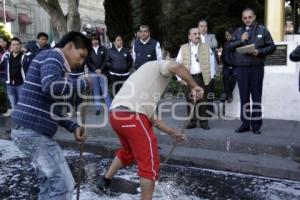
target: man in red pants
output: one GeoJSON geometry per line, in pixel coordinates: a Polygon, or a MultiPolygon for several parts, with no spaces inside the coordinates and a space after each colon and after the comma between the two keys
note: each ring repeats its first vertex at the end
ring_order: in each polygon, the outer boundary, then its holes
{"type": "Polygon", "coordinates": [[[159,61],[150,61],[140,67],[134,74],[130,76],[114,99],[110,108],[110,122],[112,127],[117,134],[123,147],[115,153],[116,155],[109,169],[103,178],[98,182],[97,187],[101,189],[109,188],[112,179],[119,169],[125,166],[131,165],[134,160],[137,162],[140,179],[141,189],[141,200],[151,200],[154,191],[155,181],[159,176],[159,168],[160,164],[158,151],[157,138],[152,130],[154,126],[171,136],[178,142],[182,141],[186,138],[181,132],[169,127],[156,116],[155,112],[159,98],[164,91],[173,75],[177,75],[187,82],[191,88],[192,94],[195,100],[200,98],[203,93],[203,89],[196,84],[190,74],[183,65],[175,62],[163,60],[159,61]]]}

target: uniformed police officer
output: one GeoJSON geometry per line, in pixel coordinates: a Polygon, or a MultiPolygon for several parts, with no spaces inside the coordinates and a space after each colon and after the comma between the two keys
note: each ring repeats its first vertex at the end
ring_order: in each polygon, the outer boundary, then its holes
{"type": "Polygon", "coordinates": [[[150,37],[150,27],[147,25],[141,25],[139,30],[140,34],[140,38],[136,39],[134,43],[132,50],[132,55],[134,63],[134,68],[137,69],[146,62],[156,60],[161,60],[162,58],[162,53],[160,43],[156,40],[150,37]]]}
{"type": "Polygon", "coordinates": [[[118,35],[114,38],[113,47],[108,50],[107,55],[106,63],[109,73],[109,79],[111,80],[112,84],[112,88],[113,96],[115,96],[118,92],[122,86],[124,81],[126,81],[129,76],[129,72],[132,66],[132,59],[129,48],[123,47],[123,37],[120,35],[118,35]]]}
{"type": "Polygon", "coordinates": [[[234,50],[239,47],[251,44],[255,44],[255,48],[251,52],[244,54],[236,53],[237,74],[238,84],[240,94],[241,108],[241,117],[242,125],[234,132],[241,133],[252,130],[253,134],[261,134],[260,129],[262,125],[262,116],[261,107],[262,91],[264,72],[264,67],[265,57],[275,51],[276,47],[270,33],[264,26],[260,25],[255,22],[256,18],[255,12],[251,8],[246,8],[242,13],[242,20],[244,25],[236,30],[233,36],[233,40],[230,44],[230,48],[234,50]],[[252,99],[252,113],[250,110],[250,94],[252,99]]]}

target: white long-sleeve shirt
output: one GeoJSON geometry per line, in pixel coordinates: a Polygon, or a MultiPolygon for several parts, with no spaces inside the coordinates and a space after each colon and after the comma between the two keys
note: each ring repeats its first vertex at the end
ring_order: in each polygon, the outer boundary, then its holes
{"type": "MultiPolygon", "coordinates": [[[[190,43],[191,49],[191,63],[190,72],[192,75],[195,74],[201,73],[201,70],[198,56],[198,52],[199,44],[195,45],[197,44],[190,43]]],[[[214,78],[216,72],[215,69],[215,58],[213,53],[211,49],[210,50],[210,60],[209,58],[210,64],[210,68],[211,78],[214,78]]],[[[176,59],[176,62],[183,63],[182,52],[181,54],[181,49],[180,49],[176,59]]],[[[182,80],[178,77],[177,76],[178,80],[182,80]]]]}

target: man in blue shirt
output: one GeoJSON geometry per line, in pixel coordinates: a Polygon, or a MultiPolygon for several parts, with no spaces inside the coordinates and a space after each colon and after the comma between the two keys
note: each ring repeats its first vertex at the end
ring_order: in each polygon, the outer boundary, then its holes
{"type": "Polygon", "coordinates": [[[54,49],[46,50],[38,54],[32,61],[27,74],[19,101],[13,114],[12,118],[16,126],[12,131],[12,138],[17,147],[30,159],[33,165],[37,170],[37,174],[40,184],[39,200],[54,199],[67,200],[71,200],[74,187],[74,180],[59,145],[53,139],[59,125],[73,132],[76,140],[82,142],[86,139],[86,134],[79,125],[67,119],[61,117],[61,107],[56,104],[63,103],[67,95],[69,95],[78,90],[82,91],[88,88],[91,84],[90,78],[83,78],[75,81],[68,76],[71,71],[78,69],[83,65],[88,54],[91,49],[91,43],[85,36],[78,32],[70,32],[64,36],[54,49]]]}

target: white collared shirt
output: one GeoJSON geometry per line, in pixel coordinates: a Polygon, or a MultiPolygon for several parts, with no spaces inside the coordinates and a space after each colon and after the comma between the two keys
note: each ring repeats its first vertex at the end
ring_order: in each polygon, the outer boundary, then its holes
{"type": "Polygon", "coordinates": [[[145,41],[144,41],[140,39],[140,42],[144,44],[144,45],[148,43],[150,39],[150,37],[145,41]]]}
{"type": "MultiPolygon", "coordinates": [[[[191,60],[190,73],[192,74],[196,74],[201,73],[200,63],[199,62],[198,54],[199,42],[197,45],[192,43],[190,43],[191,51],[191,60]]],[[[212,79],[215,75],[215,60],[214,55],[211,49],[210,50],[210,69],[211,77],[212,79]]],[[[183,63],[182,52],[181,54],[181,49],[180,49],[176,59],[176,62],[183,63]]],[[[180,80],[182,79],[177,79],[180,80]]]]}
{"type": "Polygon", "coordinates": [[[93,48],[96,54],[97,54],[98,50],[100,45],[99,45],[95,47],[93,45],[93,48]]]}
{"type": "Polygon", "coordinates": [[[201,40],[202,43],[206,43],[205,40],[205,39],[207,35],[208,34],[204,35],[200,34],[201,40]]]}

